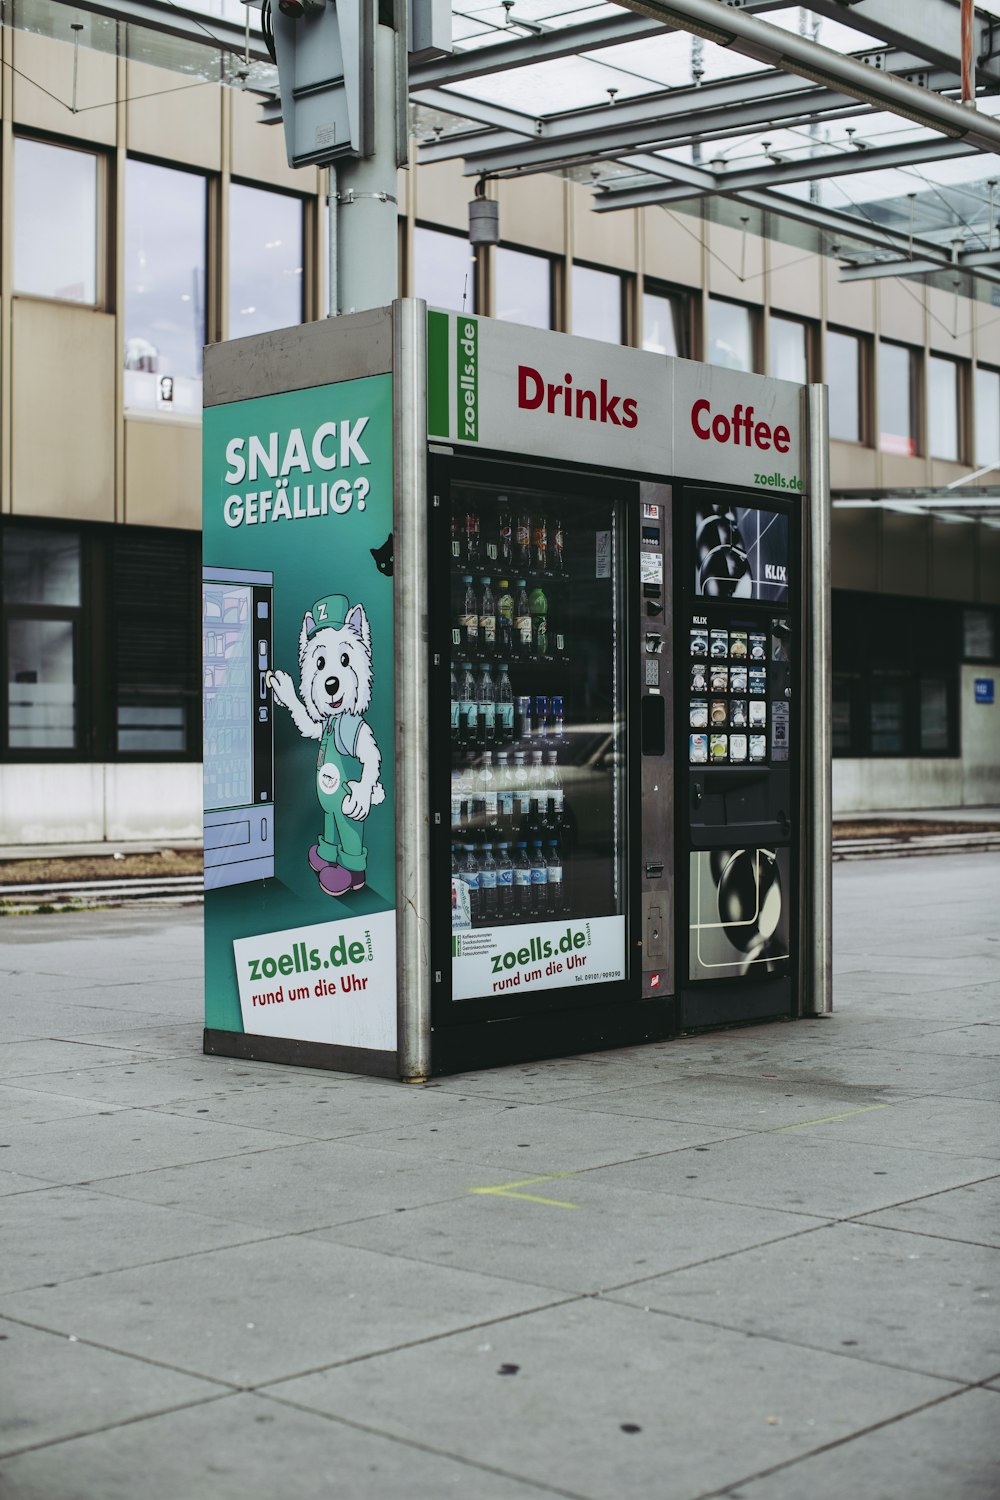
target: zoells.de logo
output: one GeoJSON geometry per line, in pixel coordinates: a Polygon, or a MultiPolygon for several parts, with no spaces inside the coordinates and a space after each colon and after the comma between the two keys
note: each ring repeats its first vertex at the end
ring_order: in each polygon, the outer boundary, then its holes
{"type": "Polygon", "coordinates": [[[517,405],[522,410],[537,410],[543,408],[550,414],[623,427],[631,430],[638,425],[638,402],[636,398],[612,392],[607,379],[601,377],[598,391],[581,386],[575,386],[571,372],[564,373],[561,383],[547,382],[539,371],[527,365],[518,365],[517,405]]]}

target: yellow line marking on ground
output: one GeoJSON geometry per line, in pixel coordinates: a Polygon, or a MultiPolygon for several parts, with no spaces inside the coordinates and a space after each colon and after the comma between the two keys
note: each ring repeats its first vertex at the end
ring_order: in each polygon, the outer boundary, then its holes
{"type": "Polygon", "coordinates": [[[473,1187],[468,1190],[473,1194],[504,1197],[522,1200],[565,1209],[578,1209],[581,1205],[522,1192],[516,1190],[525,1187],[539,1185],[548,1181],[559,1180],[575,1175],[570,1171],[542,1176],[538,1176],[499,1185],[473,1187]]]}
{"type": "Polygon", "coordinates": [[[890,1103],[881,1103],[837,1114],[775,1128],[771,1133],[780,1133],[825,1123],[834,1122],[865,1113],[892,1107],[890,1103]]]}

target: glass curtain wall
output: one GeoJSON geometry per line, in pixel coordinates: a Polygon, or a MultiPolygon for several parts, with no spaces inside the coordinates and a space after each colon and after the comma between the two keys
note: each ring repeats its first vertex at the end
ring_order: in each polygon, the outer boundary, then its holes
{"type": "Polygon", "coordinates": [[[235,338],[299,324],[303,317],[303,204],[300,198],[232,182],[230,189],[229,286],[228,337],[235,338]]]}

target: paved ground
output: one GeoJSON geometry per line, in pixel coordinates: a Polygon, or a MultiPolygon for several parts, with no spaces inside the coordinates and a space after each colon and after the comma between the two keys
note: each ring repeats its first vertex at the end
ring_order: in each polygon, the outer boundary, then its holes
{"type": "Polygon", "coordinates": [[[845,1500],[997,1500],[1000,1447],[1000,1322],[997,1317],[1000,1157],[1000,860],[973,855],[838,866],[836,1016],[445,1080],[423,1089],[200,1056],[200,911],[7,919],[0,928],[0,981],[7,1041],[0,1054],[0,1495],[5,1500],[403,1500],[527,1500],[552,1494],[598,1500],[845,1500]]]}

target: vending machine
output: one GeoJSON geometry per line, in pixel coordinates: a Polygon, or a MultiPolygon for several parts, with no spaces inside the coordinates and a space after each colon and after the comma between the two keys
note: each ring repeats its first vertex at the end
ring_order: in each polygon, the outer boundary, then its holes
{"type": "Polygon", "coordinates": [[[206,1051],[423,1080],[436,1073],[666,1039],[684,1030],[822,1012],[830,1008],[828,480],[825,391],[401,301],[386,309],[276,332],[205,351],[206,687],[206,1051]]]}
{"type": "Polygon", "coordinates": [[[203,571],[203,741],[205,884],[207,890],[264,879],[274,874],[273,744],[270,691],[267,680],[271,667],[273,573],[262,571],[205,567],[203,571]]]}

